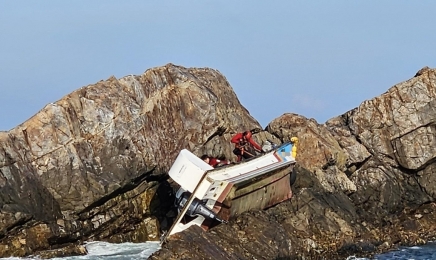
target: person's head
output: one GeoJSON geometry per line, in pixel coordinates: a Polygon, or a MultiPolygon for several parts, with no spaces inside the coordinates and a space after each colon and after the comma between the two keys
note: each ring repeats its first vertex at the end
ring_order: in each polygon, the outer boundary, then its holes
{"type": "Polygon", "coordinates": [[[243,134],[243,136],[247,138],[248,139],[249,139],[253,136],[252,135],[251,131],[245,131],[243,134]]]}
{"type": "Polygon", "coordinates": [[[200,157],[200,158],[207,163],[209,163],[209,159],[210,160],[208,155],[205,154],[200,157]]]}

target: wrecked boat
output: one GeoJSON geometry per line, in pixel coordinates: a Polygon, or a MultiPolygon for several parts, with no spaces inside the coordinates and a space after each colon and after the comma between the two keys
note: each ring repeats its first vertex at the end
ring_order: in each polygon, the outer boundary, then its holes
{"type": "Polygon", "coordinates": [[[215,223],[226,222],[231,218],[249,210],[264,209],[275,205],[292,197],[291,185],[295,179],[295,173],[294,168],[298,138],[293,137],[290,142],[278,146],[263,154],[244,161],[220,167],[214,168],[186,149],[181,151],[169,171],[169,176],[181,186],[176,195],[179,214],[172,226],[165,235],[163,241],[169,236],[182,231],[193,225],[197,225],[207,230],[215,223]]]}

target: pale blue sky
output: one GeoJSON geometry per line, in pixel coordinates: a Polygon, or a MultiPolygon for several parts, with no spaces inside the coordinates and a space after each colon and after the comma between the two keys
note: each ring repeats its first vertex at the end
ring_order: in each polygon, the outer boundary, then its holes
{"type": "Polygon", "coordinates": [[[208,67],[219,70],[227,79],[243,104],[264,127],[275,118],[287,112],[299,114],[322,123],[357,106],[363,101],[380,95],[394,85],[410,78],[423,66],[436,67],[436,1],[405,1],[401,0],[371,1],[237,1],[128,1],[99,0],[51,1],[15,1],[0,0],[0,130],[8,130],[24,122],[47,104],[58,100],[76,89],[114,76],[118,78],[131,74],[138,75],[150,68],[171,63],[186,67],[208,67]]]}

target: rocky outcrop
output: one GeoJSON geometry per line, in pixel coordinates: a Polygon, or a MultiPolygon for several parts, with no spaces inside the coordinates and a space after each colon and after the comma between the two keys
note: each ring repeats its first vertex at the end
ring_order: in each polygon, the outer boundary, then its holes
{"type": "Polygon", "coordinates": [[[342,259],[352,255],[368,256],[391,249],[397,245],[408,245],[421,244],[436,237],[434,214],[436,210],[434,187],[434,138],[436,87],[436,69],[423,68],[411,79],[394,86],[381,96],[365,101],[358,107],[340,116],[330,119],[324,124],[318,124],[315,120],[289,113],[273,120],[265,130],[283,141],[287,141],[293,136],[299,137],[299,146],[297,158],[299,164],[297,182],[293,185],[294,197],[289,201],[264,211],[249,212],[225,225],[221,225],[205,233],[198,229],[192,229],[173,238],[158,252],[153,255],[151,259],[172,259],[194,257],[196,253],[203,259],[342,259]],[[183,252],[179,248],[193,248],[188,252],[183,252]]]}
{"type": "Polygon", "coordinates": [[[270,132],[280,136],[284,128],[300,137],[300,147],[299,160],[300,164],[315,174],[325,190],[332,192],[343,192],[348,195],[354,205],[359,216],[368,222],[383,222],[383,219],[400,212],[406,208],[415,207],[435,201],[431,174],[436,156],[434,146],[436,114],[434,103],[436,99],[436,71],[428,68],[423,68],[411,79],[393,86],[385,93],[373,99],[364,101],[360,106],[338,117],[330,119],[323,125],[316,126],[312,120],[300,120],[301,117],[285,115],[273,121],[269,126],[270,132]]]}
{"type": "MultiPolygon", "coordinates": [[[[434,239],[436,233],[434,216],[436,207],[426,204],[412,210],[408,209],[397,213],[390,223],[383,224],[367,222],[356,213],[355,206],[345,194],[339,193],[322,192],[316,188],[299,187],[295,196],[289,201],[280,204],[268,210],[247,212],[225,225],[220,225],[206,232],[197,227],[193,227],[181,233],[176,234],[158,251],[149,258],[154,260],[163,259],[235,259],[347,259],[350,255],[370,257],[377,253],[386,251],[397,245],[405,245],[422,244],[427,240],[434,239]]],[[[302,183],[309,183],[318,182],[314,179],[310,180],[305,178],[310,175],[307,171],[302,183]]]]}
{"type": "MultiPolygon", "coordinates": [[[[240,103],[225,77],[213,69],[185,68],[169,64],[148,70],[142,75],[113,78],[84,87],[45,107],[32,118],[8,132],[0,132],[0,256],[38,254],[42,257],[85,253],[81,243],[86,240],[102,240],[116,242],[158,240],[162,230],[167,229],[175,212],[171,211],[173,201],[172,184],[166,173],[180,150],[186,148],[198,155],[205,154],[233,159],[230,137],[237,131],[261,127],[240,103]]],[[[288,142],[293,135],[299,138],[297,180],[293,186],[293,199],[266,210],[247,212],[225,224],[219,225],[206,232],[194,227],[171,237],[150,259],[341,259],[352,254],[368,255],[387,250],[398,244],[417,244],[436,237],[435,222],[433,217],[435,192],[433,172],[435,157],[434,144],[436,71],[425,67],[411,79],[394,86],[381,96],[365,101],[358,107],[323,124],[296,114],[287,113],[271,121],[265,130],[255,135],[258,142],[269,139],[279,142],[288,142]]]]}
{"type": "Polygon", "coordinates": [[[231,134],[237,131],[259,127],[258,123],[241,104],[223,75],[212,69],[189,69],[169,64],[163,67],[153,68],[138,76],[131,75],[118,79],[113,77],[79,89],[56,102],[48,105],[24,123],[7,132],[0,132],[0,256],[17,255],[21,256],[45,250],[51,250],[61,247],[70,247],[85,240],[130,241],[158,240],[165,212],[173,204],[167,189],[158,193],[159,186],[167,177],[166,173],[180,150],[186,148],[200,155],[206,152],[216,156],[232,156],[232,148],[229,141],[231,134]],[[34,229],[42,231],[35,235],[34,229]]]}

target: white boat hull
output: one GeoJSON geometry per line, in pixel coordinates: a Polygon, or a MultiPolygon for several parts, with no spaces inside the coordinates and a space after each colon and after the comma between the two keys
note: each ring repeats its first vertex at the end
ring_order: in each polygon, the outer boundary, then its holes
{"type": "Polygon", "coordinates": [[[200,216],[191,217],[189,222],[183,220],[191,203],[197,199],[202,201],[207,208],[216,214],[217,218],[225,221],[246,211],[257,209],[265,209],[292,197],[290,177],[296,162],[292,154],[292,143],[287,143],[266,154],[235,164],[214,169],[209,165],[187,150],[182,150],[169,172],[170,177],[182,186],[179,192],[188,191],[191,195],[180,212],[178,217],[167,234],[168,237],[193,225],[202,226],[206,231],[213,220],[200,216]]]}

